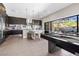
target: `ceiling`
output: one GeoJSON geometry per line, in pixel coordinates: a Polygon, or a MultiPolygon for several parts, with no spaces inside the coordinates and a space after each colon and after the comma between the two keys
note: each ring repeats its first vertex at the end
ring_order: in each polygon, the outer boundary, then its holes
{"type": "Polygon", "coordinates": [[[52,13],[56,12],[57,11],[70,5],[72,3],[4,3],[4,5],[6,8],[6,12],[8,16],[20,17],[24,18],[28,17],[26,18],[30,18],[39,19],[51,14],[52,13]]]}

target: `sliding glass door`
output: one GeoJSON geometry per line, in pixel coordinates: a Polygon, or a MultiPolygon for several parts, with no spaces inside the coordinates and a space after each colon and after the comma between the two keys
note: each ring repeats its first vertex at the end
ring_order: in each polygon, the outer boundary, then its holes
{"type": "Polygon", "coordinates": [[[77,28],[78,31],[78,37],[79,35],[79,15],[78,17],[77,23],[78,27],[77,25],[78,29],[77,28]]]}

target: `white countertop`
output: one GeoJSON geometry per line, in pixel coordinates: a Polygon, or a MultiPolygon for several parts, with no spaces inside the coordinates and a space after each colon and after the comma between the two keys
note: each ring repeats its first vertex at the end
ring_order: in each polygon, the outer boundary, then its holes
{"type": "Polygon", "coordinates": [[[78,40],[79,37],[74,37],[78,39],[74,39],[75,38],[72,39],[68,38],[56,37],[52,35],[45,35],[51,37],[51,38],[55,38],[62,41],[69,42],[73,44],[79,45],[79,40],[78,40]]]}

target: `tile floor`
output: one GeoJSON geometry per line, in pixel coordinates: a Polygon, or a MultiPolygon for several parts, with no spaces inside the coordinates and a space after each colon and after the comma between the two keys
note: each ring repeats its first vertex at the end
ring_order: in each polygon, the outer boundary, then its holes
{"type": "Polygon", "coordinates": [[[0,45],[0,56],[74,56],[74,55],[62,49],[61,50],[51,54],[48,53],[48,44],[47,40],[43,39],[39,40],[40,39],[34,40],[23,39],[22,37],[15,35],[13,36],[9,36],[4,43],[0,45]]]}

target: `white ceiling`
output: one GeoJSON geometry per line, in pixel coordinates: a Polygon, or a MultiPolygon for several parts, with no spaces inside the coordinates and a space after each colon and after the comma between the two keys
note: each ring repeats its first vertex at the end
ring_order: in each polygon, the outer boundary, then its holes
{"type": "Polygon", "coordinates": [[[37,19],[42,18],[48,15],[57,11],[70,5],[72,3],[4,3],[5,8],[6,6],[6,11],[8,15],[9,16],[20,17],[27,18],[25,17],[29,18],[33,18],[37,19]]]}

